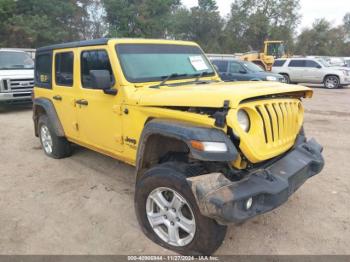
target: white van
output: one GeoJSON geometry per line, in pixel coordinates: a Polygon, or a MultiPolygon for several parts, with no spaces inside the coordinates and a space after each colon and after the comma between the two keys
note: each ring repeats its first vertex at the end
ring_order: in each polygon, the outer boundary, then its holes
{"type": "Polygon", "coordinates": [[[34,62],[31,56],[27,53],[23,51],[16,50],[10,49],[0,49],[0,104],[7,103],[18,103],[27,102],[31,101],[31,94],[33,89],[34,83],[34,62]]]}

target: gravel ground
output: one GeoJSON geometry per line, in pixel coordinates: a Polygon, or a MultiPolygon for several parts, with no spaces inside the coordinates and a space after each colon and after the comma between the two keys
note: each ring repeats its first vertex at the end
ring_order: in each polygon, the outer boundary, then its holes
{"type": "MultiPolygon", "coordinates": [[[[47,158],[42,151],[38,139],[34,137],[30,108],[11,107],[3,110],[0,114],[0,254],[169,254],[173,253],[154,244],[143,235],[136,221],[133,204],[134,183],[133,168],[110,158],[79,147],[72,157],[60,161],[47,158]]],[[[350,148],[350,88],[335,90],[326,90],[316,87],[314,99],[306,102],[305,128],[309,137],[315,137],[325,148],[326,167],[321,174],[311,179],[299,190],[295,193],[285,205],[267,214],[255,218],[240,226],[230,226],[224,243],[215,255],[234,254],[350,254],[349,244],[350,240],[350,178],[349,174],[350,166],[349,156],[350,148]]]]}

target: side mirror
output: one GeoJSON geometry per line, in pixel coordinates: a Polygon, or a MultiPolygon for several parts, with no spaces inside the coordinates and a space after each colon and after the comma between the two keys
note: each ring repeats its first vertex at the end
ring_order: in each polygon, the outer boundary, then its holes
{"type": "Polygon", "coordinates": [[[239,73],[242,74],[246,74],[248,72],[244,70],[240,70],[239,73]]]}
{"type": "Polygon", "coordinates": [[[95,90],[96,89],[103,90],[104,93],[110,95],[115,95],[117,94],[117,90],[112,88],[113,82],[112,84],[110,72],[107,70],[90,70],[90,73],[91,83],[95,90]]]}
{"type": "Polygon", "coordinates": [[[321,69],[323,67],[321,65],[317,65],[316,68],[321,69]]]}

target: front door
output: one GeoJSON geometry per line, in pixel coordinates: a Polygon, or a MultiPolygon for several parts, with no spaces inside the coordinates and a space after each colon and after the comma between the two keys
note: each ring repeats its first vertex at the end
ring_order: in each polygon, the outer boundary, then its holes
{"type": "Polygon", "coordinates": [[[80,92],[76,100],[76,106],[77,106],[79,130],[81,137],[81,141],[91,147],[109,154],[117,154],[122,151],[122,124],[121,107],[122,99],[121,95],[110,95],[106,94],[97,86],[93,86],[90,76],[90,70],[109,70],[111,77],[111,81],[115,82],[115,78],[111,66],[107,49],[80,48],[80,92]]]}
{"type": "Polygon", "coordinates": [[[322,83],[324,75],[321,65],[316,62],[312,60],[306,60],[306,65],[304,73],[304,79],[309,83],[322,83]]]}
{"type": "Polygon", "coordinates": [[[243,67],[241,64],[235,61],[230,61],[229,64],[228,74],[231,79],[231,80],[240,81],[248,81],[252,78],[248,75],[248,72],[243,67]]]}

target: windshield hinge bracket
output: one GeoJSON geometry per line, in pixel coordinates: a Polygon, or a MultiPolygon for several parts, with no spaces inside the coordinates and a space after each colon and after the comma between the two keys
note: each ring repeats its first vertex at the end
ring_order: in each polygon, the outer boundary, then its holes
{"type": "Polygon", "coordinates": [[[228,113],[230,104],[230,102],[229,100],[225,100],[224,102],[222,111],[220,111],[216,112],[213,116],[215,119],[215,126],[220,128],[224,128],[226,124],[226,117],[228,113]]]}

